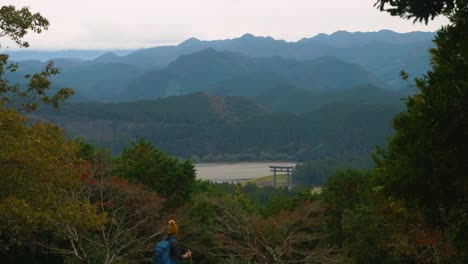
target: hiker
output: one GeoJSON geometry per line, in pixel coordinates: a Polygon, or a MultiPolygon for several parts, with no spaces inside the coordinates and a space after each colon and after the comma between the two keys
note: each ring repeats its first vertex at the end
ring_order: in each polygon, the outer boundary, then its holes
{"type": "Polygon", "coordinates": [[[181,255],[176,239],[178,234],[179,228],[174,220],[169,220],[168,226],[167,237],[157,244],[154,250],[154,264],[177,264],[179,260],[187,258],[191,258],[191,253],[189,249],[185,254],[181,255]]]}

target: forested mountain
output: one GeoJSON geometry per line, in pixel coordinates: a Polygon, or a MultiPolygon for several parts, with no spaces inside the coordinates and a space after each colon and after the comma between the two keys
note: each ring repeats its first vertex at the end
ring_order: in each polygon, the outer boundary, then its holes
{"type": "MultiPolygon", "coordinates": [[[[387,45],[385,51],[400,50],[401,54],[411,49],[411,44],[430,43],[435,33],[429,32],[398,33],[388,30],[383,30],[376,32],[358,32],[352,33],[344,31],[339,31],[329,35],[323,33],[311,38],[305,38],[296,42],[287,42],[283,40],[277,40],[270,37],[257,37],[250,34],[246,34],[239,38],[223,40],[205,41],[194,38],[189,39],[177,46],[169,46],[150,48],[136,51],[125,56],[120,57],[118,61],[133,64],[144,65],[150,67],[164,67],[182,55],[186,54],[190,54],[210,47],[220,51],[229,51],[241,53],[255,57],[267,57],[278,56],[300,60],[304,60],[311,59],[323,56],[332,56],[354,60],[363,59],[359,51],[366,50],[379,51],[382,57],[382,44],[387,45]]],[[[426,50],[421,50],[418,54],[427,54],[426,50]]],[[[115,57],[107,62],[117,62],[115,57]]],[[[103,62],[103,58],[97,58],[96,61],[103,62]]]]}
{"type": "Polygon", "coordinates": [[[73,136],[79,136],[97,144],[118,151],[127,146],[130,141],[143,137],[149,140],[168,153],[181,157],[192,157],[196,159],[221,160],[231,159],[244,160],[269,159],[295,159],[299,160],[318,159],[340,156],[365,156],[374,148],[375,144],[383,144],[386,136],[390,135],[391,130],[389,120],[399,109],[397,105],[383,104],[362,104],[344,101],[332,103],[303,114],[274,113],[254,101],[240,97],[228,97],[214,96],[204,93],[198,93],[182,96],[175,96],[161,99],[122,103],[81,103],[66,106],[63,110],[55,111],[48,110],[37,113],[34,117],[50,121],[63,127],[73,136]]]}
{"type": "Polygon", "coordinates": [[[219,82],[236,77],[261,71],[271,71],[276,73],[283,70],[296,62],[290,61],[279,58],[266,58],[264,59],[252,58],[242,54],[229,52],[218,52],[211,48],[189,55],[184,55],[170,64],[166,69],[147,72],[130,84],[128,89],[122,93],[122,97],[127,99],[154,98],[164,96],[177,95],[200,91],[206,91],[211,86],[219,82]]]}
{"type": "Polygon", "coordinates": [[[261,93],[265,89],[272,88],[283,82],[304,90],[314,91],[343,90],[360,84],[377,83],[377,78],[358,65],[343,62],[334,58],[326,57],[305,61],[284,60],[278,57],[268,58],[253,58],[241,54],[229,52],[220,52],[210,48],[190,55],[185,55],[170,64],[167,68],[146,73],[132,83],[127,90],[122,92],[122,98],[131,99],[154,98],[165,96],[177,95],[200,91],[211,91],[217,94],[226,95],[253,95],[261,93]]]}
{"type": "MultiPolygon", "coordinates": [[[[353,33],[342,31],[329,35],[322,34],[295,42],[288,42],[267,37],[256,37],[250,34],[235,39],[211,41],[203,41],[192,38],[176,46],[158,47],[140,50],[124,55],[124,51],[107,52],[92,60],[84,61],[77,59],[55,59],[56,65],[61,68],[62,74],[53,79],[55,87],[63,86],[73,88],[76,93],[73,101],[123,101],[189,93],[197,91],[208,91],[213,94],[226,95],[256,96],[278,86],[293,86],[297,88],[311,91],[324,90],[340,90],[368,83],[384,88],[398,90],[408,85],[399,78],[399,71],[404,69],[413,77],[421,76],[428,68],[429,56],[426,50],[433,45],[430,40],[435,33],[414,32],[403,34],[385,31],[363,33],[359,32],[353,33]]],[[[36,72],[45,67],[45,62],[30,60],[19,62],[20,68],[17,73],[7,76],[11,82],[26,83],[23,75],[36,72]]],[[[66,52],[48,52],[51,54],[68,56],[66,52]]],[[[31,55],[31,58],[42,58],[41,56],[31,55]]]]}
{"type": "Polygon", "coordinates": [[[127,88],[129,83],[137,76],[141,75],[144,71],[138,67],[127,64],[115,63],[104,63],[100,64],[85,64],[72,68],[65,68],[61,74],[52,79],[55,86],[65,86],[75,88],[77,95],[81,97],[81,101],[113,101],[120,97],[120,93],[127,88]]]}
{"type": "Polygon", "coordinates": [[[375,42],[395,44],[407,44],[411,43],[431,41],[435,34],[430,32],[421,32],[399,33],[389,30],[382,30],[375,32],[356,32],[352,33],[347,31],[338,31],[330,35],[324,34],[318,34],[316,37],[300,39],[299,43],[309,43],[327,45],[339,48],[342,48],[366,45],[375,42]]]}
{"type": "Polygon", "coordinates": [[[113,56],[109,59],[97,58],[96,61],[119,62],[132,64],[140,66],[162,68],[182,55],[189,54],[208,48],[213,48],[219,51],[228,51],[241,53],[254,57],[268,57],[279,56],[285,58],[299,60],[308,60],[325,56],[330,56],[349,62],[360,64],[372,73],[392,87],[398,88],[405,84],[400,81],[398,74],[401,69],[405,69],[412,76],[416,77],[425,73],[429,68],[429,56],[427,50],[433,46],[432,40],[435,33],[429,32],[398,33],[388,30],[382,30],[377,32],[358,32],[352,33],[344,31],[339,31],[330,35],[320,34],[311,38],[305,38],[296,42],[287,42],[283,40],[277,40],[270,37],[257,37],[250,34],[246,34],[239,38],[211,41],[202,41],[195,38],[191,38],[177,46],[158,47],[140,50],[121,57],[113,56]]]}
{"type": "MultiPolygon", "coordinates": [[[[62,69],[62,73],[52,79],[54,87],[60,87],[65,86],[74,89],[77,96],[73,101],[129,101],[139,99],[146,99],[185,94],[200,91],[207,91],[214,94],[223,95],[246,96],[253,97],[280,85],[291,86],[308,91],[323,91],[344,90],[359,85],[370,84],[385,87],[376,77],[359,65],[345,62],[332,57],[324,57],[311,60],[301,61],[286,59],[280,57],[262,58],[254,58],[238,53],[219,51],[210,48],[188,55],[184,55],[170,64],[166,68],[147,71],[139,67],[120,63],[80,63],[75,60],[63,59],[57,61],[55,65],[62,69]]],[[[11,82],[25,83],[24,75],[39,71],[46,66],[46,62],[34,61],[20,62],[20,70],[8,76],[11,82]]]]}
{"type": "Polygon", "coordinates": [[[375,32],[354,32],[340,31],[330,34],[319,34],[313,37],[302,39],[296,42],[288,42],[267,37],[260,37],[245,33],[242,37],[223,40],[203,41],[196,38],[191,38],[175,46],[163,46],[138,50],[69,50],[51,51],[29,50],[5,50],[14,61],[34,60],[45,61],[58,58],[72,58],[85,61],[90,60],[100,63],[109,62],[119,62],[151,67],[155,66],[164,67],[181,55],[188,54],[211,47],[220,50],[238,52],[253,56],[270,57],[274,55],[299,59],[308,59],[319,56],[329,55],[335,49],[359,47],[385,43],[396,46],[417,43],[430,43],[436,33],[430,32],[421,32],[399,33],[388,30],[382,30],[375,32]]]}
{"type": "Polygon", "coordinates": [[[255,98],[267,108],[274,112],[280,112],[301,113],[314,111],[326,105],[334,103],[348,103],[360,105],[367,105],[371,104],[380,105],[384,105],[399,108],[403,106],[402,98],[405,97],[401,94],[393,91],[386,90],[370,85],[360,85],[350,89],[339,91],[312,92],[290,87],[279,86],[265,92],[255,98]]]}

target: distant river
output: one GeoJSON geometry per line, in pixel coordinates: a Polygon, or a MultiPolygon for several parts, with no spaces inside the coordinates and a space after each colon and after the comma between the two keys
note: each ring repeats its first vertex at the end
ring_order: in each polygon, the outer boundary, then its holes
{"type": "Polygon", "coordinates": [[[236,163],[200,163],[194,164],[197,172],[197,178],[202,179],[208,180],[216,182],[227,182],[243,180],[248,179],[257,178],[273,174],[270,170],[268,166],[294,166],[297,164],[293,162],[240,162],[236,163]]]}

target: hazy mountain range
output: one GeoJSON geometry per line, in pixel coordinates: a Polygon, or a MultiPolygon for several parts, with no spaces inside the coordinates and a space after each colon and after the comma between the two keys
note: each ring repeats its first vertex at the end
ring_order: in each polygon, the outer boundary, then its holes
{"type": "MultiPolygon", "coordinates": [[[[91,60],[83,60],[98,54],[98,51],[67,51],[43,54],[36,52],[30,53],[32,59],[48,55],[56,55],[64,58],[53,59],[63,72],[54,79],[54,85],[73,88],[77,94],[73,101],[126,101],[138,99],[146,99],[204,91],[220,95],[234,95],[254,97],[279,87],[314,92],[323,92],[346,90],[356,86],[369,84],[390,90],[400,90],[408,84],[400,80],[399,75],[400,70],[405,69],[413,77],[419,76],[425,73],[429,67],[429,56],[426,50],[431,47],[434,33],[428,32],[397,33],[386,30],[377,32],[355,33],[340,31],[330,35],[320,34],[311,38],[305,38],[296,42],[288,42],[267,37],[256,37],[250,34],[235,39],[211,41],[204,41],[192,38],[176,46],[157,47],[130,52],[124,51],[103,54],[91,60]]],[[[36,60],[20,61],[20,70],[8,78],[13,82],[23,82],[24,74],[39,71],[46,63],[36,60]]],[[[12,58],[19,58],[19,52],[11,52],[12,58]]],[[[22,59],[28,51],[21,52],[22,59]]]]}
{"type": "MultiPolygon", "coordinates": [[[[378,144],[385,144],[385,138],[392,133],[391,119],[403,106],[401,98],[412,91],[399,78],[400,70],[405,69],[414,77],[424,74],[429,67],[429,56],[426,50],[431,47],[434,33],[417,32],[402,34],[388,31],[366,33],[337,32],[330,35],[323,34],[295,42],[288,42],[266,37],[257,37],[247,34],[237,39],[212,41],[190,39],[177,46],[157,47],[123,54],[107,53],[90,60],[63,58],[53,60],[62,70],[61,74],[53,78],[53,85],[73,88],[76,92],[72,104],[65,104],[61,110],[42,109],[33,116],[50,121],[65,128],[71,136],[78,136],[116,152],[120,151],[133,140],[143,137],[150,140],[163,150],[173,155],[205,160],[248,160],[271,159],[307,160],[359,158],[369,160],[369,153],[378,144]]],[[[47,63],[37,60],[20,61],[20,70],[8,76],[10,81],[24,83],[24,74],[38,72],[47,63]]]]}

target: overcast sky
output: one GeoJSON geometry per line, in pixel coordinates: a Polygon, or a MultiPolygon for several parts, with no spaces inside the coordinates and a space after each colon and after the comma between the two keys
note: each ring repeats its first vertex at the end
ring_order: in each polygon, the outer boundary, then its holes
{"type": "MultiPolygon", "coordinates": [[[[295,41],[304,37],[311,37],[319,33],[332,33],[339,30],[356,31],[377,31],[383,29],[389,29],[399,32],[422,31],[435,31],[442,25],[447,23],[445,19],[439,19],[431,22],[428,26],[388,15],[380,12],[372,6],[376,0],[220,0],[61,0],[3,0],[1,4],[13,4],[17,6],[29,6],[33,12],[39,12],[49,20],[51,25],[48,31],[39,35],[28,36],[32,49],[132,49],[163,45],[177,44],[190,37],[194,37],[204,40],[235,38],[249,32],[258,36],[270,36],[274,38],[295,41]]],[[[7,44],[12,49],[17,49],[15,45],[7,44]]],[[[1,42],[4,47],[6,42],[3,38],[1,42]]]]}

